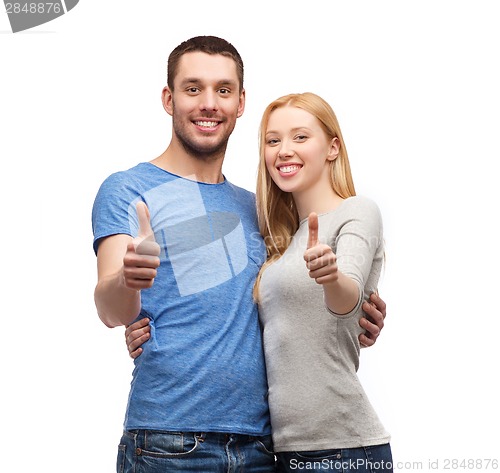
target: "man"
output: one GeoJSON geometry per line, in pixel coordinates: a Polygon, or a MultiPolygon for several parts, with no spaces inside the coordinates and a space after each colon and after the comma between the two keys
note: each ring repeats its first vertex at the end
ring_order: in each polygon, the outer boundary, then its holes
{"type": "MultiPolygon", "coordinates": [[[[138,319],[150,318],[151,339],[136,362],[118,456],[118,471],[218,471],[270,472],[275,470],[267,401],[267,386],[257,310],[252,298],[253,282],[267,254],[258,231],[253,194],[228,182],[222,174],[222,166],[229,137],[244,110],[243,63],[239,54],[231,44],[219,38],[208,36],[191,38],[174,49],[168,58],[168,85],[162,92],[163,107],[172,118],[172,139],[165,152],[156,159],[108,177],[99,190],[93,209],[94,248],[97,254],[98,272],[95,300],[100,319],[109,327],[128,325],[138,319]]],[[[366,308],[379,325],[364,321],[372,335],[360,341],[372,345],[383,325],[383,315],[372,305],[366,308]]],[[[382,314],[386,306],[377,298],[382,314]]]]}

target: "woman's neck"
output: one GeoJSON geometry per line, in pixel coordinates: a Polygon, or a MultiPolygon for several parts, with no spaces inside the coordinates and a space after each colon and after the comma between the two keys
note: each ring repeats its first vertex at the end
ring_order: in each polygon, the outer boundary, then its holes
{"type": "Polygon", "coordinates": [[[325,213],[335,209],[345,200],[341,197],[329,186],[327,189],[317,187],[304,192],[293,194],[293,198],[296,205],[300,221],[308,217],[311,212],[319,214],[325,213]]]}

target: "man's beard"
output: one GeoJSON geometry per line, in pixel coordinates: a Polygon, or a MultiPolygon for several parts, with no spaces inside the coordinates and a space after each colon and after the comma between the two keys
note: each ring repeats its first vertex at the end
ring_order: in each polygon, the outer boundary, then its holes
{"type": "Polygon", "coordinates": [[[185,131],[185,127],[177,125],[182,121],[175,119],[175,113],[174,111],[173,122],[173,132],[176,136],[178,141],[181,145],[187,154],[196,159],[206,162],[214,161],[224,157],[228,142],[229,136],[224,139],[209,146],[198,145],[195,141],[191,139],[185,131]]]}
{"type": "Polygon", "coordinates": [[[215,161],[219,158],[224,157],[227,146],[228,140],[224,140],[214,146],[207,149],[207,147],[202,147],[198,146],[190,140],[185,139],[183,135],[176,132],[174,127],[174,133],[176,133],[179,142],[188,155],[192,157],[201,161],[208,162],[215,161]]]}

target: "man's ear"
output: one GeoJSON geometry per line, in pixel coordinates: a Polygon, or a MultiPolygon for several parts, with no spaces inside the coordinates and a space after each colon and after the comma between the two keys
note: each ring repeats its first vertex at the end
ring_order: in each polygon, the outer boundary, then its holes
{"type": "Polygon", "coordinates": [[[244,111],[245,107],[245,97],[246,97],[245,93],[245,89],[242,89],[239,100],[239,103],[237,115],[238,118],[241,117],[244,111]]]}
{"type": "Polygon", "coordinates": [[[162,91],[162,101],[163,107],[168,114],[172,116],[173,114],[173,98],[172,93],[169,88],[168,86],[165,86],[162,91]]]}

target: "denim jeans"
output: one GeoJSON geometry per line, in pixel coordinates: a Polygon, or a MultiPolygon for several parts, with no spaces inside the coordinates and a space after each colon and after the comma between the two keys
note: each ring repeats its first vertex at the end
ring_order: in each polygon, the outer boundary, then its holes
{"type": "Polygon", "coordinates": [[[299,452],[281,452],[277,453],[278,465],[277,470],[279,473],[309,471],[318,471],[346,473],[393,473],[392,456],[390,444],[379,445],[357,448],[339,449],[299,452]]]}
{"type": "Polygon", "coordinates": [[[237,472],[260,473],[274,473],[276,469],[271,436],[256,437],[246,435],[215,433],[167,432],[143,430],[124,431],[118,450],[117,463],[117,473],[165,473],[169,472],[216,473],[237,472]]]}

